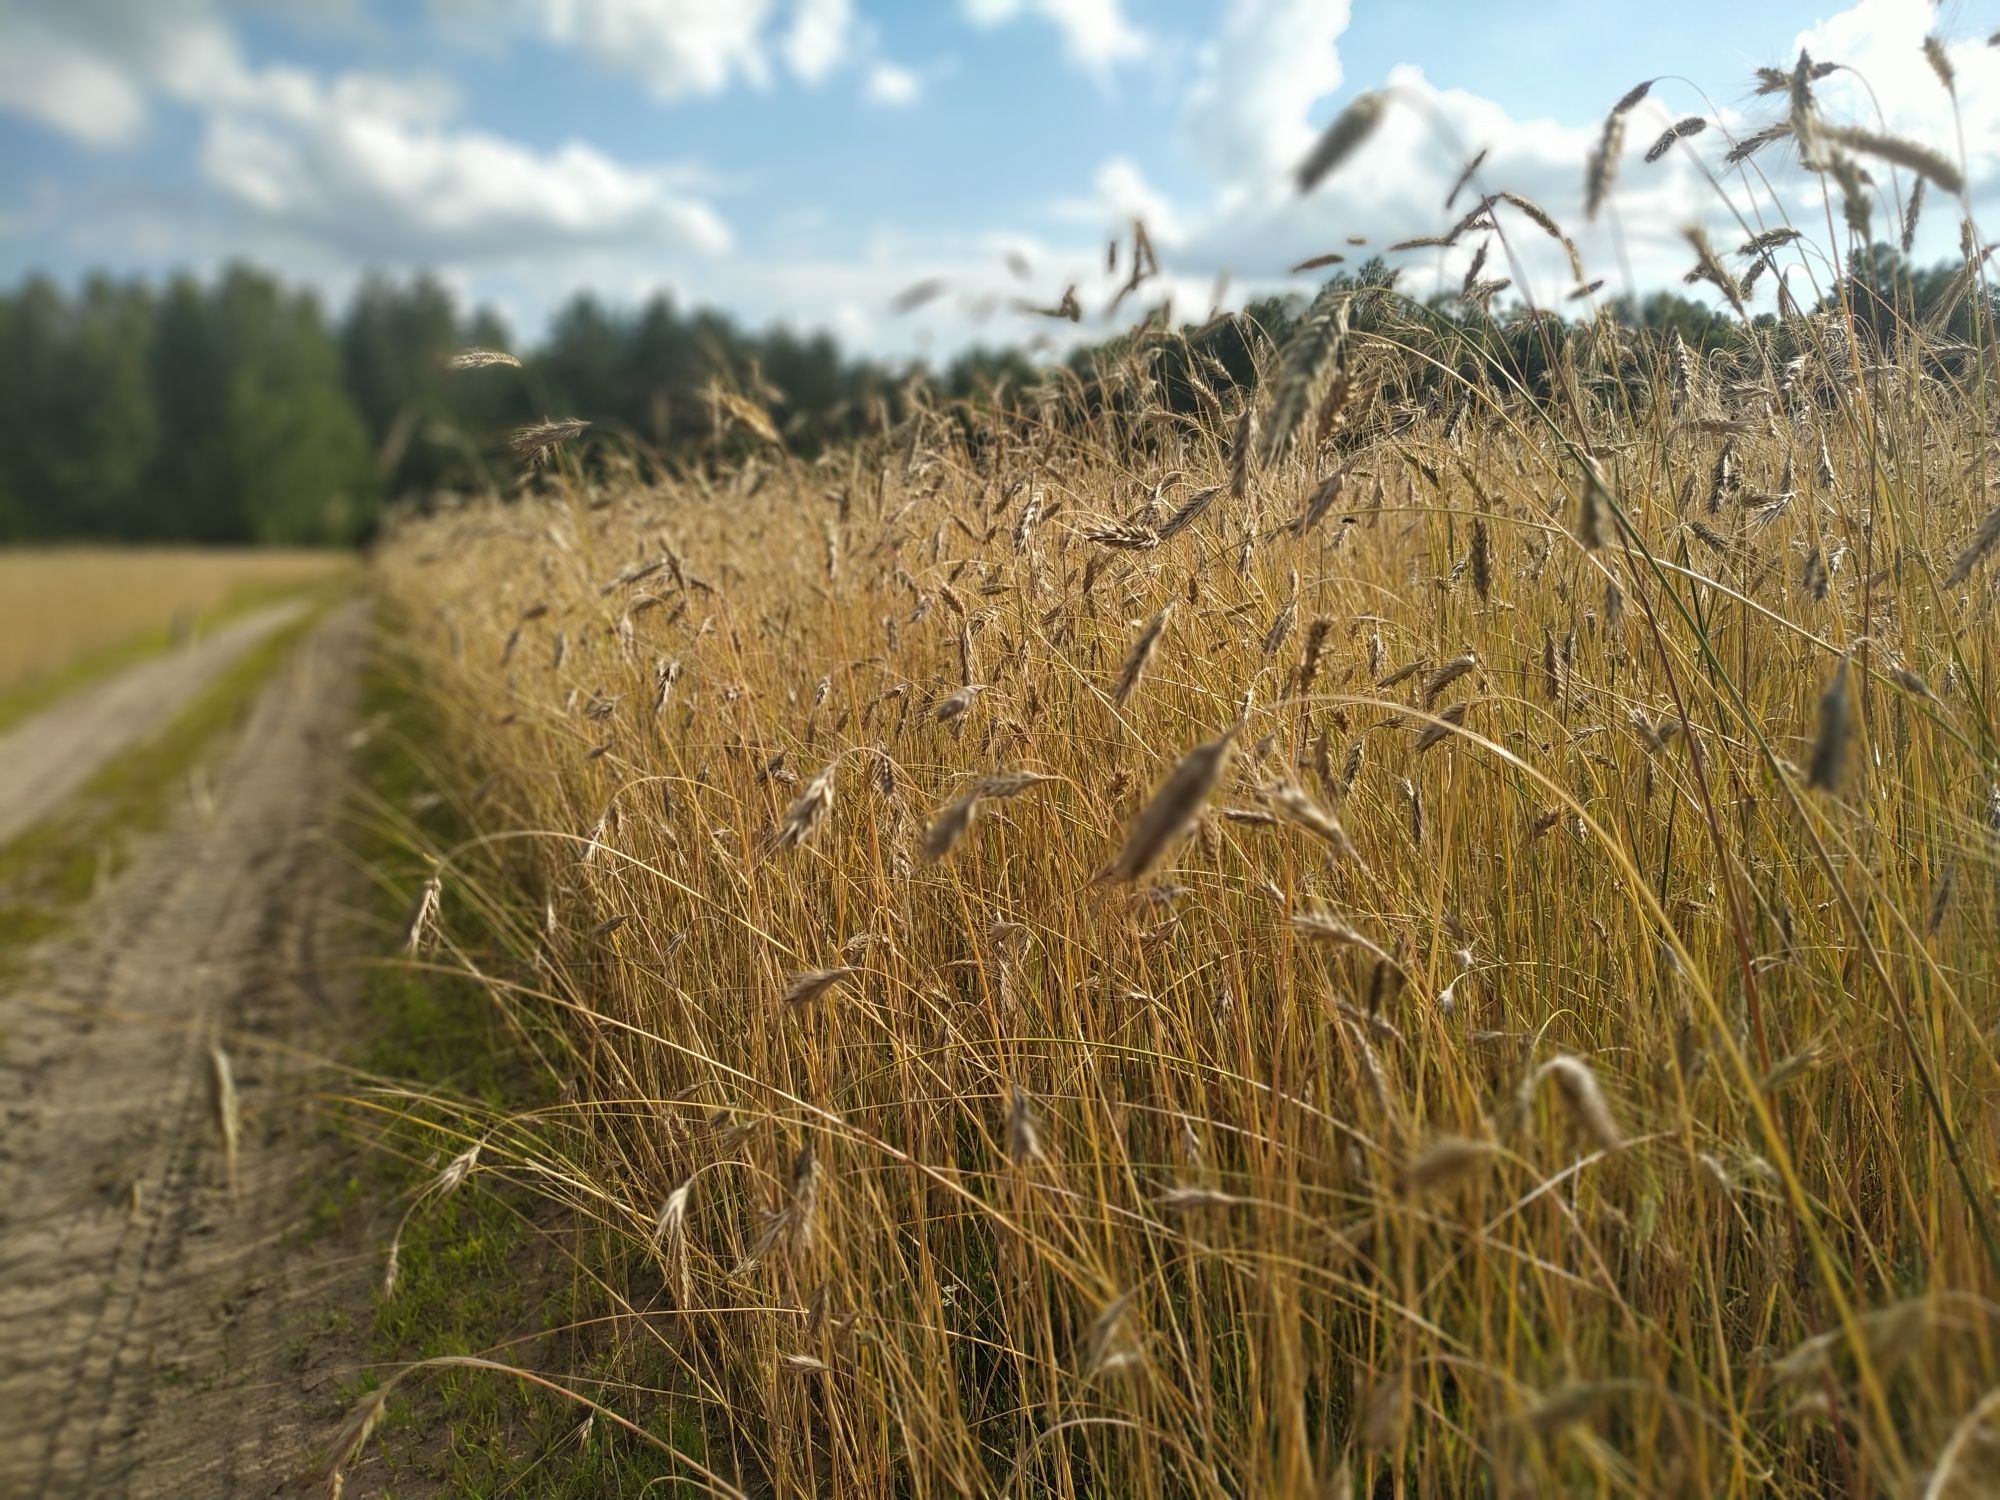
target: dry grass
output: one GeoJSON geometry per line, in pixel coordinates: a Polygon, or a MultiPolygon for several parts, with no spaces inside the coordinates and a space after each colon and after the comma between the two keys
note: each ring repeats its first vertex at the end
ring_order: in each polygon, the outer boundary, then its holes
{"type": "Polygon", "coordinates": [[[473,971],[524,1028],[556,1020],[559,1105],[510,1118],[467,1108],[483,1171],[548,1194],[614,1256],[590,1260],[626,1378],[592,1394],[628,1416],[699,1408],[715,1492],[962,1494],[1772,1495],[1993,1492],[2000,1246],[1995,1244],[1996,634],[1987,571],[1992,389],[1982,360],[1945,368],[1917,331],[1878,351],[1838,311],[1798,319],[1724,362],[1587,324],[1558,351],[1546,395],[1494,380],[1414,404],[1399,394],[1436,319],[1388,298],[1366,318],[1324,305],[1293,358],[1261,350],[1280,414],[1267,465],[1233,394],[1204,420],[1160,410],[1141,347],[1102,370],[1106,399],[1081,416],[1058,376],[1028,414],[932,409],[812,467],[781,456],[657,485],[591,483],[565,458],[537,494],[409,524],[382,571],[451,731],[438,746],[483,839],[437,857],[436,961],[473,971]]]}
{"type": "Polygon", "coordinates": [[[170,633],[177,618],[193,622],[254,598],[306,585],[352,563],[345,555],[320,552],[232,551],[187,548],[119,549],[82,547],[0,551],[0,698],[69,672],[92,660],[170,633]]]}

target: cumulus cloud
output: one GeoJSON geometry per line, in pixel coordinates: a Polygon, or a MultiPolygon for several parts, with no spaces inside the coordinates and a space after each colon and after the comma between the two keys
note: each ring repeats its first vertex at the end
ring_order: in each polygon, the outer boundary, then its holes
{"type": "MultiPolygon", "coordinates": [[[[1584,167],[1599,127],[1515,116],[1494,101],[1469,91],[1438,88],[1417,68],[1404,65],[1383,80],[1395,101],[1366,145],[1314,192],[1300,196],[1293,187],[1289,155],[1272,157],[1266,175],[1221,188],[1192,221],[1175,258],[1190,268],[1237,271],[1251,291],[1289,284],[1284,274],[1290,264],[1330,252],[1345,254],[1351,263],[1380,252],[1402,272],[1401,288],[1417,296],[1459,283],[1485,235],[1475,231],[1455,247],[1389,251],[1395,242],[1442,233],[1485,191],[1512,191],[1540,206],[1574,239],[1589,277],[1605,277],[1613,291],[1670,285],[1693,259],[1682,233],[1686,225],[1727,222],[1727,210],[1684,142],[1653,165],[1639,160],[1649,139],[1673,117],[1655,103],[1635,112],[1609,208],[1594,225],[1586,223],[1582,206],[1584,167]],[[1476,185],[1447,211],[1446,195],[1472,155],[1487,151],[1476,185]]],[[[1527,296],[1540,306],[1558,305],[1576,283],[1567,251],[1520,211],[1502,204],[1494,213],[1505,238],[1493,238],[1483,276],[1514,278],[1508,297],[1527,296]]]]}
{"type": "Polygon", "coordinates": [[[877,61],[870,67],[863,86],[863,100],[872,105],[895,108],[912,106],[922,96],[922,80],[913,71],[888,61],[877,61]]]}
{"type": "Polygon", "coordinates": [[[6,47],[0,50],[0,107],[29,117],[87,145],[97,147],[125,145],[138,138],[148,121],[145,94],[120,68],[27,17],[14,18],[6,47]]]}
{"type": "Polygon", "coordinates": [[[1829,115],[1933,144],[1955,158],[1961,121],[1969,180],[1994,188],[2000,173],[2000,50],[1970,37],[1946,46],[1955,77],[1957,123],[1953,96],[1945,90],[1923,54],[1923,41],[1931,18],[1928,8],[1887,0],[1864,0],[1797,36],[1789,63],[1804,48],[1817,60],[1838,61],[1853,71],[1834,72],[1817,86],[1818,96],[1829,115]]]}
{"type": "Polygon", "coordinates": [[[366,85],[349,82],[316,91],[285,112],[230,111],[209,121],[200,160],[208,179],[239,203],[366,259],[463,261],[515,257],[576,245],[643,244],[666,250],[719,251],[729,246],[728,229],[709,207],[676,191],[673,174],[627,167],[578,142],[542,153],[482,131],[440,126],[399,108],[366,85]]]}
{"type": "Polygon", "coordinates": [[[0,107],[24,114],[85,144],[100,147],[130,144],[142,134],[150,120],[150,97],[157,90],[179,98],[194,94],[228,70],[237,58],[234,40],[206,0],[153,0],[138,8],[117,0],[61,0],[57,3],[8,7],[6,44],[0,48],[0,107]]]}
{"type": "Polygon", "coordinates": [[[456,91],[436,78],[359,73],[328,79],[295,66],[252,66],[215,8],[203,0],[153,0],[135,12],[115,0],[68,0],[25,28],[44,57],[64,64],[53,76],[108,113],[85,115],[79,105],[0,88],[0,105],[29,113],[92,144],[132,139],[156,100],[192,107],[203,119],[199,164],[204,178],[228,200],[267,224],[353,257],[407,263],[500,258],[582,246],[634,246],[656,251],[716,252],[729,245],[729,232],[717,214],[693,192],[685,170],[625,165],[580,142],[540,151],[458,122],[456,91]]]}
{"type": "MultiPolygon", "coordinates": [[[[1388,88],[1395,102],[1366,146],[1315,192],[1300,197],[1289,176],[1320,127],[1349,98],[1337,45],[1348,19],[1344,0],[1235,0],[1200,51],[1181,122],[1180,149],[1211,178],[1209,192],[1166,201],[1121,157],[1107,161],[1097,174],[1095,202],[1127,204],[1170,229],[1155,236],[1183,274],[1236,270],[1250,292],[1281,286],[1288,264],[1334,250],[1356,260],[1400,240],[1441,232],[1472,199],[1447,213],[1444,196],[1473,152],[1489,151],[1479,177],[1484,188],[1512,190],[1540,204],[1574,237],[1590,277],[1605,277],[1612,292],[1674,286],[1693,259],[1683,230],[1704,226],[1725,249],[1783,218],[1806,227],[1822,222],[1820,179],[1802,171],[1787,146],[1773,146],[1757,159],[1770,185],[1721,162],[1731,138],[1783,114],[1782,104],[1761,101],[1712,119],[1712,128],[1648,164],[1641,159],[1652,138],[1681,115],[1707,112],[1703,98],[1668,80],[1633,112],[1610,205],[1594,225],[1583,218],[1583,173],[1601,122],[1519,116],[1473,91],[1438,88],[1412,65],[1365,83],[1388,88]],[[1349,247],[1349,235],[1366,236],[1367,248],[1349,247]]],[[[1795,49],[1847,66],[1818,85],[1826,115],[1904,134],[1957,155],[1953,101],[1923,56],[1927,10],[1895,0],[1861,0],[1796,38],[1795,49]]],[[[2000,196],[2000,53],[1974,37],[1949,46],[1974,200],[2000,196]]],[[[1541,305],[1557,304],[1573,284],[1567,253],[1515,210],[1500,208],[1506,243],[1493,243],[1484,276],[1510,276],[1541,305]]],[[[1391,254],[1410,292],[1458,284],[1481,236],[1454,247],[1391,254]]],[[[1954,246],[1957,215],[1934,195],[1917,255],[1946,255],[1954,246]]],[[[1877,232],[1893,239],[1891,171],[1873,162],[1884,211],[1877,232]]],[[[1074,215],[1080,205],[1064,199],[1056,209],[1074,215]]]]}
{"type": "Polygon", "coordinates": [[[603,71],[635,77],[657,103],[718,95],[735,86],[769,87],[780,64],[807,85],[820,83],[854,56],[859,32],[852,0],[794,0],[782,7],[777,0],[432,0],[434,7],[465,22],[523,32],[586,57],[603,71]]]}
{"type": "Polygon", "coordinates": [[[1156,246],[1177,247],[1186,237],[1180,209],[1149,182],[1140,167],[1126,156],[1116,156],[1102,163],[1094,176],[1090,196],[1055,201],[1053,208],[1058,217],[1088,226],[1092,230],[1116,236],[1125,234],[1134,220],[1143,222],[1156,246]]]}
{"type": "Polygon", "coordinates": [[[851,0],[798,0],[787,32],[781,45],[787,63],[795,76],[810,84],[822,81],[846,60],[853,45],[854,18],[851,0]]]}
{"type": "Polygon", "coordinates": [[[1029,14],[1038,17],[1058,30],[1066,57],[1076,65],[1098,72],[1117,64],[1133,61],[1146,54],[1149,39],[1125,18],[1120,0],[960,0],[963,13],[975,26],[991,27],[1011,22],[1029,14]]]}
{"type": "Polygon", "coordinates": [[[1216,35],[1201,48],[1182,121],[1183,137],[1192,156],[1215,177],[1225,181],[1271,174],[1295,163],[1310,145],[1314,133],[1306,118],[1312,105],[1338,88],[1344,75],[1336,43],[1351,19],[1348,0],[1232,0],[1216,35]]]}
{"type": "Polygon", "coordinates": [[[761,87],[770,79],[763,29],[773,10],[769,0],[527,0],[528,17],[548,42],[577,49],[608,70],[636,74],[656,101],[668,102],[689,96],[718,94],[738,81],[761,87]]]}
{"type": "MultiPolygon", "coordinates": [[[[1725,252],[1743,239],[1734,213],[1767,228],[1772,191],[1721,162],[1727,138],[1785,113],[1782,101],[1747,99],[1747,80],[1722,75],[1703,82],[1740,106],[1651,166],[1641,160],[1647,141],[1678,116],[1708,109],[1692,88],[1667,79],[1633,112],[1619,175],[1597,225],[1583,223],[1583,167],[1620,79],[1559,117],[1512,111],[1474,91],[1440,88],[1414,66],[1363,79],[1342,66],[1348,0],[1225,0],[1204,41],[1182,53],[1133,24],[1157,12],[1117,0],[957,0],[970,24],[1035,26],[1077,65],[1100,72],[1140,57],[1192,67],[1182,104],[1164,103],[1132,148],[1054,185],[1036,217],[857,241],[851,204],[810,230],[737,250],[711,202],[717,189],[689,169],[620,159],[594,143],[527,145],[470,120],[447,81],[374,72],[342,76],[248,59],[226,20],[231,0],[0,0],[13,5],[0,61],[0,106],[105,150],[141,137],[151,115],[180,111],[199,126],[199,196],[163,185],[118,222],[102,202],[75,211],[64,242],[89,256],[218,257],[243,249],[322,280],[365,263],[440,264],[526,311],[593,281],[612,299],[634,300],[665,282],[745,318],[838,328],[870,352],[949,354],[971,342],[1101,339],[1121,275],[1104,272],[1103,237],[1146,221],[1166,273],[1118,309],[1120,323],[1172,293],[1178,314],[1198,318],[1226,270],[1242,298],[1314,284],[1286,267],[1330,250],[1356,260],[1453,222],[1443,196],[1470,154],[1489,148],[1479,185],[1524,193],[1557,217],[1611,293],[1675,286],[1692,259],[1681,230],[1704,223],[1725,252]],[[1297,194],[1290,174],[1316,133],[1361,87],[1386,87],[1396,101],[1375,136],[1311,195],[1297,194]],[[1080,326],[1020,314],[1016,300],[1048,307],[1074,282],[1087,312],[1080,326]],[[905,318],[888,312],[897,291],[942,276],[951,290],[905,318]],[[1008,269],[1006,246],[1029,250],[1032,274],[1008,269]]],[[[886,108],[915,103],[933,72],[893,61],[854,0],[429,0],[506,36],[567,48],[666,100],[688,100],[735,88],[851,77],[856,102],[886,108]]],[[[1951,47],[1959,111],[1922,56],[1926,10],[1899,0],[1858,0],[1795,38],[1817,58],[1851,66],[1818,85],[1826,113],[1956,151],[1962,127],[1976,206],[2000,196],[2000,52],[1973,38],[1951,47]]],[[[1558,305],[1573,283],[1566,255],[1517,211],[1504,207],[1483,275],[1514,275],[1537,303],[1558,305]]],[[[1807,228],[1821,224],[1820,183],[1779,143],[1758,157],[1785,215],[1807,228]]],[[[1482,234],[1457,247],[1392,253],[1407,292],[1457,285],[1482,234]]],[[[1931,259],[1953,250],[1959,213],[1933,189],[1916,254],[1931,259]]],[[[1872,161],[1886,238],[1898,172],[1872,161]]]]}
{"type": "MultiPolygon", "coordinates": [[[[1174,146],[1181,163],[1202,168],[1207,181],[1170,178],[1158,157],[1104,159],[1082,194],[1052,199],[1048,209],[1058,221],[1114,233],[1132,216],[1144,218],[1161,253],[1165,275],[1123,306],[1131,318],[1171,294],[1178,316],[1200,316],[1212,277],[1233,271],[1239,299],[1287,288],[1309,293],[1318,277],[1287,275],[1290,264],[1331,251],[1346,254],[1350,266],[1379,251],[1402,272],[1401,288],[1415,296],[1458,286],[1486,232],[1474,232],[1455,247],[1389,252],[1391,243],[1442,232],[1485,190],[1509,189],[1544,207],[1574,239],[1589,278],[1605,278],[1607,294],[1667,289],[1721,303],[1713,287],[1681,284],[1694,259],[1684,230],[1700,226],[1726,256],[1753,233],[1787,221],[1824,240],[1823,184],[1783,142],[1766,147],[1749,173],[1722,161],[1732,141],[1787,113],[1783,99],[1748,99],[1749,78],[1707,78],[1712,95],[1744,101],[1716,114],[1692,87],[1664,79],[1632,113],[1613,192],[1595,224],[1584,219],[1584,172],[1606,109],[1628,80],[1609,80],[1584,117],[1518,113],[1472,90],[1439,87],[1416,66],[1399,66],[1382,78],[1345,78],[1339,50],[1348,8],[1338,0],[1233,0],[1196,59],[1174,146]],[[1366,146],[1312,194],[1297,194],[1291,171],[1322,127],[1361,86],[1387,88],[1395,102],[1366,146]],[[1646,147],[1676,119],[1706,114],[1711,128],[1645,163],[1646,147]],[[1486,150],[1477,186],[1447,211],[1444,197],[1470,158],[1486,150]]],[[[1788,66],[1800,49],[1844,66],[1816,89],[1826,117],[1901,134],[1958,157],[1961,132],[1974,211],[2000,209],[2000,52],[1975,35],[1947,43],[1957,99],[1943,87],[1922,51],[1932,12],[1900,0],[1860,0],[1796,36],[1789,56],[1768,59],[1788,66]]],[[[1502,205],[1482,276],[1518,279],[1507,294],[1566,309],[1574,279],[1567,252],[1518,210],[1502,205]]],[[[1038,248],[1031,295],[1046,300],[1075,280],[1087,314],[1082,329],[1050,329],[1058,339],[1102,337],[1101,319],[1121,277],[1105,274],[1099,247],[1038,248]]],[[[1933,188],[1914,254],[1926,261],[1955,254],[1960,211],[1933,188]]],[[[1914,179],[1880,160],[1868,160],[1878,199],[1877,235],[1896,238],[1897,187],[1907,196],[1914,179]]],[[[1789,283],[1802,302],[1831,279],[1822,251],[1809,248],[1789,283]]],[[[1752,304],[1772,308],[1776,287],[1765,277],[1752,304]]],[[[999,325],[1018,338],[1029,325],[999,325]]]]}

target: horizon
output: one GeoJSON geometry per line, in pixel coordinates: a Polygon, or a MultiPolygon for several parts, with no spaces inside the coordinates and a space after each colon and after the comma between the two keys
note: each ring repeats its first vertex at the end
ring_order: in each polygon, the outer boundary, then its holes
{"type": "MultiPolygon", "coordinates": [[[[1831,106],[1900,134],[1951,143],[1950,106],[1920,51],[1934,23],[1956,69],[1970,204],[1976,214],[2000,189],[2000,61],[1965,6],[1870,0],[1843,8],[1695,6],[1611,23],[1574,3],[1509,17],[1471,6],[1436,9],[1250,0],[1223,8],[1097,0],[972,0],[932,7],[825,0],[718,5],[698,0],[433,0],[421,7],[169,0],[135,17],[111,1],[11,0],[17,45],[0,65],[0,182],[17,209],[0,219],[0,280],[15,288],[39,271],[72,289],[95,271],[157,283],[244,260],[340,309],[366,274],[435,274],[465,309],[492,307],[523,348],[544,343],[553,314],[579,290],[626,314],[663,292],[681,309],[714,308],[745,330],[830,334],[849,357],[940,365],[972,347],[1065,349],[1110,337],[1170,294],[1178,323],[1320,282],[1285,268],[1318,253],[1365,256],[1445,226],[1444,193],[1474,150],[1491,151],[1481,185],[1527,193],[1574,234],[1604,298],[1681,288],[1687,223],[1739,228],[1717,130],[1642,165],[1644,145],[1681,114],[1703,112],[1729,132],[1773,114],[1753,93],[1755,65],[1789,63],[1801,49],[1852,68],[1822,85],[1831,106]],[[1297,194],[1290,177],[1306,145],[1360,90],[1387,86],[1398,101],[1365,155],[1312,194],[1297,194]],[[1612,101],[1650,75],[1606,213],[1584,227],[1581,168],[1612,101]],[[1163,276],[1106,318],[1125,269],[1107,270],[1105,247],[1139,219],[1157,247],[1163,276]],[[1077,325],[1017,314],[1015,301],[1051,306],[1074,283],[1086,313],[1077,325]],[[899,315],[898,295],[941,282],[936,297],[899,315]]],[[[1558,306],[1571,283],[1553,247],[1526,244],[1509,272],[1537,304],[1558,306]]],[[[1471,246],[1390,256],[1413,295],[1459,280],[1471,246]]],[[[1818,223],[1817,184],[1796,165],[1759,162],[1795,219],[1818,223]]],[[[1929,264],[1955,248],[1957,212],[1934,200],[1911,258],[1929,264]]]]}

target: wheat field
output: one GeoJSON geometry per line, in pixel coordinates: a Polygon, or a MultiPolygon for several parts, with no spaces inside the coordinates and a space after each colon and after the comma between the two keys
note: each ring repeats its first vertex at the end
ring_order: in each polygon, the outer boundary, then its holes
{"type": "MultiPolygon", "coordinates": [[[[642,1444],[679,1412],[678,1473],[697,1492],[844,1495],[1985,1495],[2000,1483],[1994,946],[2000,932],[1991,322],[1960,338],[1900,307],[1880,323],[1799,299],[1707,353],[1579,311],[1511,319],[1512,343],[1468,374],[1462,325],[1390,287],[1334,284],[1282,346],[1246,329],[1259,378],[1224,387],[1163,319],[1010,402],[947,402],[914,384],[871,439],[808,463],[761,439],[730,398],[750,454],[672,475],[566,448],[521,492],[402,521],[378,569],[397,644],[441,716],[433,755],[471,829],[414,899],[407,946],[419,971],[471,974],[540,1058],[558,1102],[530,1112],[453,1103],[438,1187],[543,1196],[573,1232],[612,1372],[534,1368],[642,1444]],[[1198,389],[1176,408],[1156,373],[1170,355],[1198,389]]],[[[1787,127],[1816,133],[1837,218],[1847,151],[1869,155],[1885,221],[1921,173],[1944,210],[1950,164],[1816,119],[1800,80],[1787,127]]],[[[1461,234],[1562,235],[1535,206],[1478,181],[1461,234]]],[[[1769,237],[1742,252],[1689,246],[1726,311],[1750,268],[1803,249],[1769,237]]],[[[1367,146],[1368,119],[1343,119],[1310,175],[1367,146]]],[[[1987,302],[1971,227],[1955,310],[1987,302]]]]}
{"type": "Polygon", "coordinates": [[[0,697],[35,686],[97,658],[168,635],[180,620],[189,624],[255,598],[271,596],[329,577],[352,560],[334,553],[172,548],[54,547],[0,550],[0,697]]]}

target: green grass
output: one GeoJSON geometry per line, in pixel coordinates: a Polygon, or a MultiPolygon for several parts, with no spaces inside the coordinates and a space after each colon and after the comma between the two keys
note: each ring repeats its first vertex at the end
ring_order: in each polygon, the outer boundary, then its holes
{"type": "MultiPolygon", "coordinates": [[[[483,1355],[529,1368],[563,1368],[571,1385],[597,1396],[677,1451],[702,1459],[708,1445],[690,1405],[659,1396],[627,1400],[623,1389],[641,1383],[664,1393],[672,1380],[591,1322],[608,1312],[597,1286],[626,1280],[625,1251],[602,1236],[550,1222],[545,1202],[496,1173],[479,1172],[463,1191],[419,1205],[401,1236],[395,1294],[376,1299],[368,1354],[383,1367],[448,1355],[483,1355]]],[[[365,1203],[382,1204],[383,1243],[404,1207],[463,1142],[468,1114],[503,1123],[555,1102],[548,1073],[533,1065],[530,1048],[554,1033],[510,1031],[490,996],[468,979],[407,966],[386,957],[369,969],[364,986],[366,1029],[356,1060],[360,1072],[408,1091],[389,1105],[358,1102],[350,1124],[374,1146],[363,1175],[326,1188],[315,1216],[329,1227],[365,1203]]],[[[390,1492],[578,1500],[610,1494],[678,1494],[669,1455],[597,1421],[581,1433],[587,1409],[550,1392],[489,1372],[443,1367],[398,1386],[370,1454],[391,1476],[390,1492]]],[[[364,672],[361,721],[377,727],[357,753],[355,770],[361,786],[350,851],[378,884],[373,909],[389,944],[400,933],[411,896],[430,869],[422,851],[455,845],[470,826],[422,750],[437,730],[435,708],[413,689],[408,663],[377,654],[364,672]]],[[[474,906],[448,883],[442,921],[460,942],[498,948],[474,906]]],[[[380,1384],[370,1371],[342,1386],[340,1412],[380,1384]]]]}
{"type": "MultiPolygon", "coordinates": [[[[4,731],[85,686],[168,651],[178,638],[174,622],[167,622],[109,648],[88,652],[55,671],[40,675],[0,692],[0,731],[4,731]]],[[[210,633],[221,624],[265,605],[313,591],[294,583],[245,584],[215,606],[192,615],[192,629],[197,635],[210,633]]]]}
{"type": "MultiPolygon", "coordinates": [[[[432,1173],[450,1123],[469,1105],[496,1116],[549,1102],[549,1087],[475,985],[386,962],[370,968],[362,989],[366,1023],[347,1061],[359,1074],[437,1093],[450,1107],[415,1104],[328,1125],[362,1129],[376,1146],[357,1168],[322,1185],[302,1237],[332,1232],[364,1213],[389,1226],[432,1173]]],[[[367,1334],[368,1355],[386,1366],[443,1354],[491,1352],[532,1364],[535,1339],[509,1351],[507,1341],[580,1324],[592,1316],[590,1277],[575,1273],[526,1213],[537,1200],[484,1177],[469,1191],[419,1207],[402,1239],[397,1293],[375,1303],[367,1334]]],[[[179,788],[221,736],[240,724],[259,691],[338,596],[326,590],[307,613],[256,644],[209,682],[154,736],[121,752],[95,774],[61,812],[0,848],[0,968],[28,944],[55,933],[129,858],[134,839],[166,821],[179,788]]],[[[377,1449],[398,1488],[470,1496],[542,1496],[560,1500],[637,1491],[671,1478],[672,1464],[658,1451],[595,1424],[587,1441],[577,1441],[584,1411],[559,1397],[488,1373],[446,1369],[404,1386],[392,1403],[377,1449]]],[[[424,704],[392,662],[375,659],[364,674],[362,721],[385,725],[356,754],[365,803],[351,825],[350,852],[380,880],[375,908],[385,932],[395,931],[425,866],[416,850],[452,842],[465,826],[417,751],[433,727],[424,704]]],[[[165,648],[165,632],[97,657],[0,701],[0,719],[25,714],[89,679],[165,648]]],[[[698,1424],[660,1408],[647,1427],[699,1456],[704,1440],[698,1424]]],[[[325,1413],[332,1422],[378,1381],[367,1372],[343,1384],[325,1413]]],[[[457,931],[474,932],[478,915],[449,896],[446,917],[457,931]]],[[[580,1265],[615,1253],[587,1237],[573,1247],[580,1265]]],[[[634,1379],[627,1359],[614,1372],[608,1338],[598,1361],[606,1378],[634,1379]]],[[[231,606],[232,612],[284,593],[274,590],[231,606]]],[[[572,1365],[579,1340],[571,1335],[562,1362],[572,1365]]]]}
{"type": "Polygon", "coordinates": [[[0,847],[0,960],[57,931],[99,884],[125,866],[134,837],[162,825],[171,807],[170,791],[193,771],[217,737],[240,723],[261,688],[338,596],[325,591],[303,615],[257,642],[200,689],[159,733],[118,753],[96,773],[61,811],[0,847]]]}

